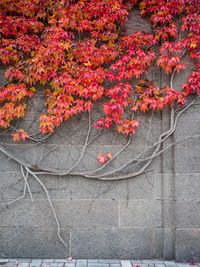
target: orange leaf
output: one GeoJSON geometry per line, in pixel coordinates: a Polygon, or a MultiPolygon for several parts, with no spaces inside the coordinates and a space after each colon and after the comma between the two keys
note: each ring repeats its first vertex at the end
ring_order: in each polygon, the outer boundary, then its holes
{"type": "Polygon", "coordinates": [[[113,154],[109,153],[107,154],[107,158],[111,160],[112,159],[112,155],[113,154]]]}

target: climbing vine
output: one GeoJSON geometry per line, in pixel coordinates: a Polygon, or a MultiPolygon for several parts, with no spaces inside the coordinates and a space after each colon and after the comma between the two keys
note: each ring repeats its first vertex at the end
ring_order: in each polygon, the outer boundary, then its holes
{"type": "MultiPolygon", "coordinates": [[[[54,207],[45,186],[39,177],[43,174],[64,176],[69,175],[79,175],[87,178],[103,180],[115,180],[131,178],[144,172],[150,164],[154,158],[173,145],[163,148],[162,143],[174,133],[179,116],[192,106],[198,103],[200,92],[200,14],[200,5],[199,0],[140,0],[98,0],[94,1],[82,0],[11,0],[2,0],[0,4],[0,60],[7,69],[5,73],[8,82],[0,88],[0,127],[6,131],[11,128],[11,135],[14,142],[25,141],[40,143],[45,142],[56,132],[56,128],[79,114],[88,113],[88,131],[81,153],[73,165],[67,170],[60,170],[31,165],[10,153],[1,143],[0,148],[1,152],[15,161],[20,165],[24,183],[24,191],[23,196],[10,203],[24,197],[26,190],[32,195],[28,180],[29,176],[33,177],[41,186],[46,194],[58,227],[58,235],[64,246],[65,243],[60,234],[60,227],[54,207]],[[157,141],[147,146],[149,132],[148,130],[143,152],[117,168],[109,169],[110,165],[129,145],[142,122],[137,118],[138,114],[151,112],[153,114],[166,108],[170,111],[170,128],[159,135],[157,141]],[[76,167],[81,161],[89,145],[107,129],[111,129],[127,137],[127,143],[115,154],[102,152],[96,157],[100,166],[94,170],[77,171],[76,167]],[[15,127],[16,120],[26,116],[26,111],[31,100],[38,92],[43,94],[45,108],[39,113],[39,129],[42,137],[37,138],[38,134],[30,134],[27,130],[15,127]],[[151,23],[152,29],[151,34],[144,31],[137,31],[130,35],[126,35],[124,25],[133,9],[139,10],[141,16],[148,19],[151,23]],[[180,88],[174,88],[174,77],[183,71],[187,67],[184,63],[184,58],[189,56],[193,70],[180,88]],[[148,77],[152,68],[156,68],[170,78],[166,86],[161,86],[148,77]],[[94,119],[92,115],[98,102],[101,107],[100,117],[94,119]],[[96,135],[91,138],[91,132],[95,127],[97,131],[96,135]]],[[[181,141],[198,136],[187,136],[181,141]]]]}

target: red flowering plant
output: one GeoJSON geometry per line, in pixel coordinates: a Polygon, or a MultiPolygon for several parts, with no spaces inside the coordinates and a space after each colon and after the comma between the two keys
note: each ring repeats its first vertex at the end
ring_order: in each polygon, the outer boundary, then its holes
{"type": "Polygon", "coordinates": [[[176,125],[176,121],[181,113],[189,108],[194,102],[187,104],[188,97],[192,95],[197,99],[200,94],[200,14],[200,5],[199,0],[125,0],[98,0],[94,1],[84,0],[1,0],[0,7],[0,60],[7,68],[5,75],[7,83],[0,87],[0,127],[3,129],[12,128],[13,141],[36,140],[26,130],[13,127],[13,122],[24,117],[31,98],[44,86],[45,110],[39,115],[39,127],[42,134],[52,135],[62,122],[82,113],[88,113],[90,119],[94,106],[99,102],[102,108],[102,115],[90,125],[83,151],[75,164],[67,171],[60,172],[43,169],[39,166],[31,166],[11,155],[1,146],[0,151],[18,162],[24,170],[41,183],[38,177],[39,171],[43,173],[65,175],[70,174],[75,167],[80,161],[89,143],[89,136],[92,127],[103,129],[114,128],[118,134],[128,136],[128,141],[124,148],[129,145],[131,138],[137,131],[141,123],[136,114],[160,111],[167,107],[171,110],[171,124],[170,129],[160,135],[157,142],[150,147],[152,152],[150,156],[144,152],[135,164],[143,162],[143,166],[134,173],[129,174],[119,173],[122,169],[136,161],[131,160],[120,168],[103,174],[98,173],[116,159],[120,151],[113,156],[110,151],[101,151],[97,157],[100,167],[89,173],[77,173],[85,177],[111,180],[128,178],[142,173],[149,165],[154,157],[160,153],[161,143],[173,133],[176,125]],[[152,32],[137,31],[127,36],[123,25],[128,19],[130,12],[134,9],[138,9],[142,17],[149,19],[152,26],[152,32]],[[175,91],[173,84],[174,76],[179,74],[187,67],[183,62],[184,56],[189,56],[194,68],[189,77],[183,82],[182,87],[175,91]],[[158,86],[155,81],[148,79],[149,70],[155,66],[168,76],[170,81],[168,85],[158,86]],[[175,117],[175,111],[180,112],[175,117]]]}

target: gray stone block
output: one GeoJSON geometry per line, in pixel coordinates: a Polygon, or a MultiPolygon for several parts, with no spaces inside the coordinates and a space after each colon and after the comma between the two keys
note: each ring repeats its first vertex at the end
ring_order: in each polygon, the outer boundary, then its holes
{"type": "Polygon", "coordinates": [[[200,201],[200,193],[199,195],[200,187],[200,174],[196,173],[190,173],[186,174],[182,173],[180,174],[176,174],[175,178],[176,190],[176,200],[183,201],[200,201]]]}
{"type": "Polygon", "coordinates": [[[143,30],[150,33],[152,32],[151,26],[148,20],[146,19],[141,18],[141,17],[138,11],[134,10],[135,11],[132,11],[129,19],[126,23],[125,26],[126,32],[128,35],[132,35],[134,32],[143,30]],[[141,28],[141,23],[144,26],[142,27],[141,28]]]}
{"type": "Polygon", "coordinates": [[[178,201],[177,203],[176,201],[176,227],[179,228],[200,228],[200,202],[182,202],[178,201]]]}
{"type": "Polygon", "coordinates": [[[175,230],[171,228],[164,228],[163,230],[164,236],[163,249],[164,247],[163,252],[163,258],[166,260],[170,260],[174,259],[175,254],[174,256],[175,250],[174,251],[175,235],[175,230]]]}
{"type": "Polygon", "coordinates": [[[157,190],[158,192],[157,182],[159,179],[159,175],[158,175],[154,173],[148,173],[137,176],[139,177],[134,177],[134,178],[126,180],[126,193],[124,197],[124,199],[128,199],[132,200],[137,199],[152,199],[157,197],[157,190]]]}
{"type": "MultiPolygon", "coordinates": [[[[149,179],[149,177],[153,177],[152,190],[153,188],[153,199],[162,199],[163,197],[163,174],[161,173],[154,173],[153,175],[149,175],[148,173],[144,176],[149,179]]],[[[144,193],[145,195],[145,192],[144,193]]]]}
{"type": "Polygon", "coordinates": [[[125,197],[125,181],[117,181],[111,182],[107,181],[104,182],[96,180],[92,180],[78,177],[71,177],[70,182],[71,198],[76,199],[121,199],[125,197]]]}
{"type": "Polygon", "coordinates": [[[1,152],[0,153],[0,159],[1,163],[0,168],[0,172],[11,171],[18,171],[20,168],[19,164],[18,164],[13,160],[6,156],[1,152]]]}
{"type": "MultiPolygon", "coordinates": [[[[118,226],[118,202],[110,200],[54,200],[53,204],[62,227],[86,227],[90,225],[94,227],[103,227],[118,226]]],[[[54,227],[56,226],[51,209],[50,210],[49,203],[45,200],[36,200],[34,203],[33,213],[32,218],[33,216],[33,223],[35,227],[54,227]]]]}
{"type": "Polygon", "coordinates": [[[175,76],[173,84],[173,85],[175,89],[180,91],[182,88],[182,84],[185,82],[187,82],[187,80],[189,77],[191,72],[193,72],[195,68],[195,64],[194,63],[189,56],[189,54],[187,54],[181,61],[181,63],[184,63],[186,67],[185,69],[181,70],[181,72],[176,75],[175,76]]]}
{"type": "Polygon", "coordinates": [[[119,181],[103,181],[93,180],[77,177],[71,177],[70,182],[71,198],[76,199],[135,199],[152,199],[153,197],[157,197],[158,191],[160,191],[159,185],[156,184],[160,182],[160,174],[147,174],[145,175],[141,175],[132,179],[125,180],[119,181]]]}
{"type": "Polygon", "coordinates": [[[32,215],[33,203],[29,200],[22,199],[17,202],[5,207],[1,208],[0,214],[1,218],[0,222],[0,226],[8,226],[17,227],[17,226],[21,227],[25,226],[29,227],[33,226],[32,217],[32,215]]]}
{"type": "MultiPolygon", "coordinates": [[[[9,257],[15,257],[17,258],[22,257],[27,258],[25,257],[36,258],[52,258],[68,256],[69,250],[63,246],[57,236],[57,230],[54,228],[35,228],[29,227],[31,228],[19,227],[0,227],[0,238],[1,242],[0,247],[1,252],[9,257]]],[[[60,231],[66,243],[69,244],[69,233],[68,229],[64,228],[60,231]]]]}
{"type": "Polygon", "coordinates": [[[164,200],[162,205],[163,219],[163,227],[166,228],[173,228],[174,224],[174,214],[175,210],[174,205],[175,205],[173,200],[164,200]]]}
{"type": "Polygon", "coordinates": [[[69,201],[55,201],[55,205],[58,211],[59,216],[62,226],[79,227],[86,227],[89,225],[92,227],[113,227],[118,225],[118,201],[106,200],[75,200],[69,201]]]}
{"type": "MultiPolygon", "coordinates": [[[[34,161],[34,153],[35,145],[31,145],[25,144],[27,145],[21,144],[16,144],[12,143],[10,144],[5,144],[4,146],[5,148],[10,154],[26,163],[32,165],[34,161]]],[[[1,161],[0,171],[16,171],[20,170],[20,168],[19,164],[14,162],[15,161],[2,154],[2,152],[0,153],[1,161]]]]}
{"type": "Polygon", "coordinates": [[[41,145],[37,147],[36,146],[35,157],[35,164],[40,166],[40,167],[53,169],[60,170],[66,170],[70,168],[77,160],[79,157],[81,152],[82,146],[75,146],[69,145],[67,146],[59,145],[59,143],[56,145],[41,145]]]}
{"type": "Polygon", "coordinates": [[[163,244],[164,242],[163,237],[164,239],[163,233],[163,229],[161,228],[156,228],[154,229],[153,238],[153,258],[155,259],[159,259],[163,258],[163,252],[164,248],[163,244]]]}
{"type": "Polygon", "coordinates": [[[3,67],[1,63],[0,70],[0,86],[4,86],[7,81],[6,76],[5,78],[5,73],[7,69],[4,65],[3,67]]]}
{"type": "Polygon", "coordinates": [[[173,173],[164,173],[162,174],[163,176],[163,199],[167,201],[173,200],[174,202],[175,194],[175,184],[174,180],[176,179],[173,173]]]}
{"type": "MultiPolygon", "coordinates": [[[[88,130],[88,115],[81,113],[83,114],[74,116],[67,121],[63,123],[57,128],[54,130],[54,134],[49,138],[49,144],[71,145],[84,145],[86,138],[86,137],[88,130]]],[[[92,132],[96,132],[96,129],[92,129],[92,132]]]]}
{"type": "Polygon", "coordinates": [[[87,258],[91,257],[100,258],[106,258],[110,259],[117,258],[126,258],[152,258],[152,229],[133,228],[129,228],[122,229],[118,228],[96,229],[86,228],[84,229],[72,229],[71,234],[72,249],[72,253],[73,257],[78,257],[87,258]]]}
{"type": "Polygon", "coordinates": [[[161,226],[162,222],[162,216],[161,201],[155,200],[131,200],[126,203],[126,201],[121,201],[120,204],[120,226],[123,227],[157,227],[161,226]]]}
{"type": "MultiPolygon", "coordinates": [[[[44,175],[40,175],[40,179],[45,186],[48,191],[49,195],[53,201],[53,199],[69,199],[71,195],[70,190],[70,180],[68,177],[64,177],[44,175]]],[[[28,180],[31,191],[32,194],[34,199],[46,199],[46,195],[43,189],[40,185],[34,178],[30,177],[30,179],[28,180]]],[[[30,198],[29,194],[26,194],[26,198],[30,198]]]]}
{"type": "Polygon", "coordinates": [[[174,167],[174,160],[175,154],[174,150],[175,150],[174,146],[171,146],[173,142],[174,144],[174,139],[173,135],[171,136],[163,142],[162,147],[163,151],[164,150],[161,155],[162,161],[162,168],[161,172],[166,173],[173,173],[174,167]]]}
{"type": "MultiPolygon", "coordinates": [[[[21,172],[16,171],[14,172],[0,172],[0,179],[1,183],[0,194],[0,200],[2,204],[5,202],[9,202],[9,200],[12,200],[17,198],[20,196],[22,196],[24,187],[24,181],[21,172]]],[[[26,195],[25,198],[27,197],[26,195]]]]}
{"type": "Polygon", "coordinates": [[[175,172],[180,173],[199,173],[200,171],[199,159],[200,151],[200,140],[198,139],[189,139],[188,141],[175,146],[175,162],[174,160],[175,166],[175,172]]]}
{"type": "MultiPolygon", "coordinates": [[[[56,146],[50,145],[48,146],[41,146],[36,149],[36,157],[35,162],[37,163],[41,158],[39,166],[47,168],[49,167],[62,170],[68,170],[76,163],[80,156],[84,145],[75,145],[77,146],[68,145],[62,146],[60,145],[56,146]]],[[[101,166],[98,163],[98,155],[103,152],[106,154],[112,152],[113,158],[117,152],[124,146],[120,145],[91,145],[85,152],[85,154],[81,160],[73,171],[89,172],[97,169],[101,166]]],[[[112,170],[118,169],[129,160],[136,157],[140,153],[144,150],[143,146],[137,146],[133,145],[133,147],[130,146],[125,150],[117,156],[117,159],[112,161],[105,169],[106,172],[112,170]]],[[[154,171],[159,170],[160,172],[160,159],[158,158],[152,162],[152,168],[154,168],[154,171]]],[[[149,154],[144,157],[149,155],[149,154]]]]}
{"type": "MultiPolygon", "coordinates": [[[[183,126],[186,130],[187,128],[186,124],[185,126],[184,123],[185,122],[187,122],[187,125],[189,125],[189,129],[190,128],[192,124],[193,125],[195,130],[196,126],[194,124],[199,121],[200,116],[199,105],[195,105],[193,106],[192,106],[185,112],[181,114],[180,119],[179,121],[178,119],[178,123],[177,127],[181,127],[183,126]]],[[[190,97],[192,98],[188,99],[188,103],[190,103],[196,98],[194,97],[190,97]]],[[[195,101],[198,102],[198,101],[199,100],[195,101]]],[[[183,131],[185,131],[184,129],[183,131]]]]}
{"type": "MultiPolygon", "coordinates": [[[[180,140],[180,141],[190,136],[197,135],[199,134],[200,128],[200,116],[195,116],[200,113],[199,112],[199,111],[192,109],[194,110],[189,110],[185,113],[187,114],[183,114],[178,121],[176,129],[174,135],[176,142],[180,140]],[[187,126],[185,126],[185,122],[187,121],[187,126]],[[191,117],[193,116],[197,118],[195,118],[191,117]],[[187,117],[190,116],[190,118],[187,117]]],[[[198,138],[193,138],[190,140],[198,140],[198,138]]],[[[186,140],[182,142],[184,143],[187,142],[186,140]]]]}
{"type": "Polygon", "coordinates": [[[176,261],[179,262],[199,262],[200,260],[200,253],[199,255],[200,247],[200,230],[184,229],[178,229],[176,232],[176,261]]]}

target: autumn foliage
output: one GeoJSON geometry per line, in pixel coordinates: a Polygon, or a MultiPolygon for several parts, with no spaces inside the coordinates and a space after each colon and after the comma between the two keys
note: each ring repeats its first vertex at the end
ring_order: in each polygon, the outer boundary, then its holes
{"type": "MultiPolygon", "coordinates": [[[[46,112],[40,115],[40,129],[42,133],[52,133],[62,122],[79,113],[86,112],[91,112],[94,103],[101,99],[104,117],[99,118],[93,126],[109,128],[113,125],[119,133],[128,135],[134,134],[140,123],[135,118],[134,113],[152,110],[158,111],[168,106],[185,104],[187,96],[194,94],[200,95],[200,54],[199,50],[200,40],[200,4],[198,0],[145,0],[141,1],[133,0],[126,1],[118,0],[15,0],[1,0],[0,7],[0,61],[7,66],[6,76],[9,82],[0,88],[0,127],[5,128],[9,127],[16,118],[24,117],[29,100],[38,89],[38,84],[44,85],[46,112]],[[152,66],[156,65],[171,77],[186,67],[181,60],[186,54],[190,56],[195,68],[188,79],[183,84],[179,91],[175,91],[171,84],[162,88],[158,87],[155,82],[144,78],[152,66]],[[148,18],[152,25],[152,33],[135,32],[130,36],[125,35],[123,26],[133,8],[139,9],[141,16],[148,18]],[[127,116],[131,112],[133,116],[127,116]]],[[[12,135],[14,141],[24,140],[30,135],[21,129],[12,135]]],[[[113,156],[100,154],[98,159],[100,163],[105,163],[113,156]]]]}

